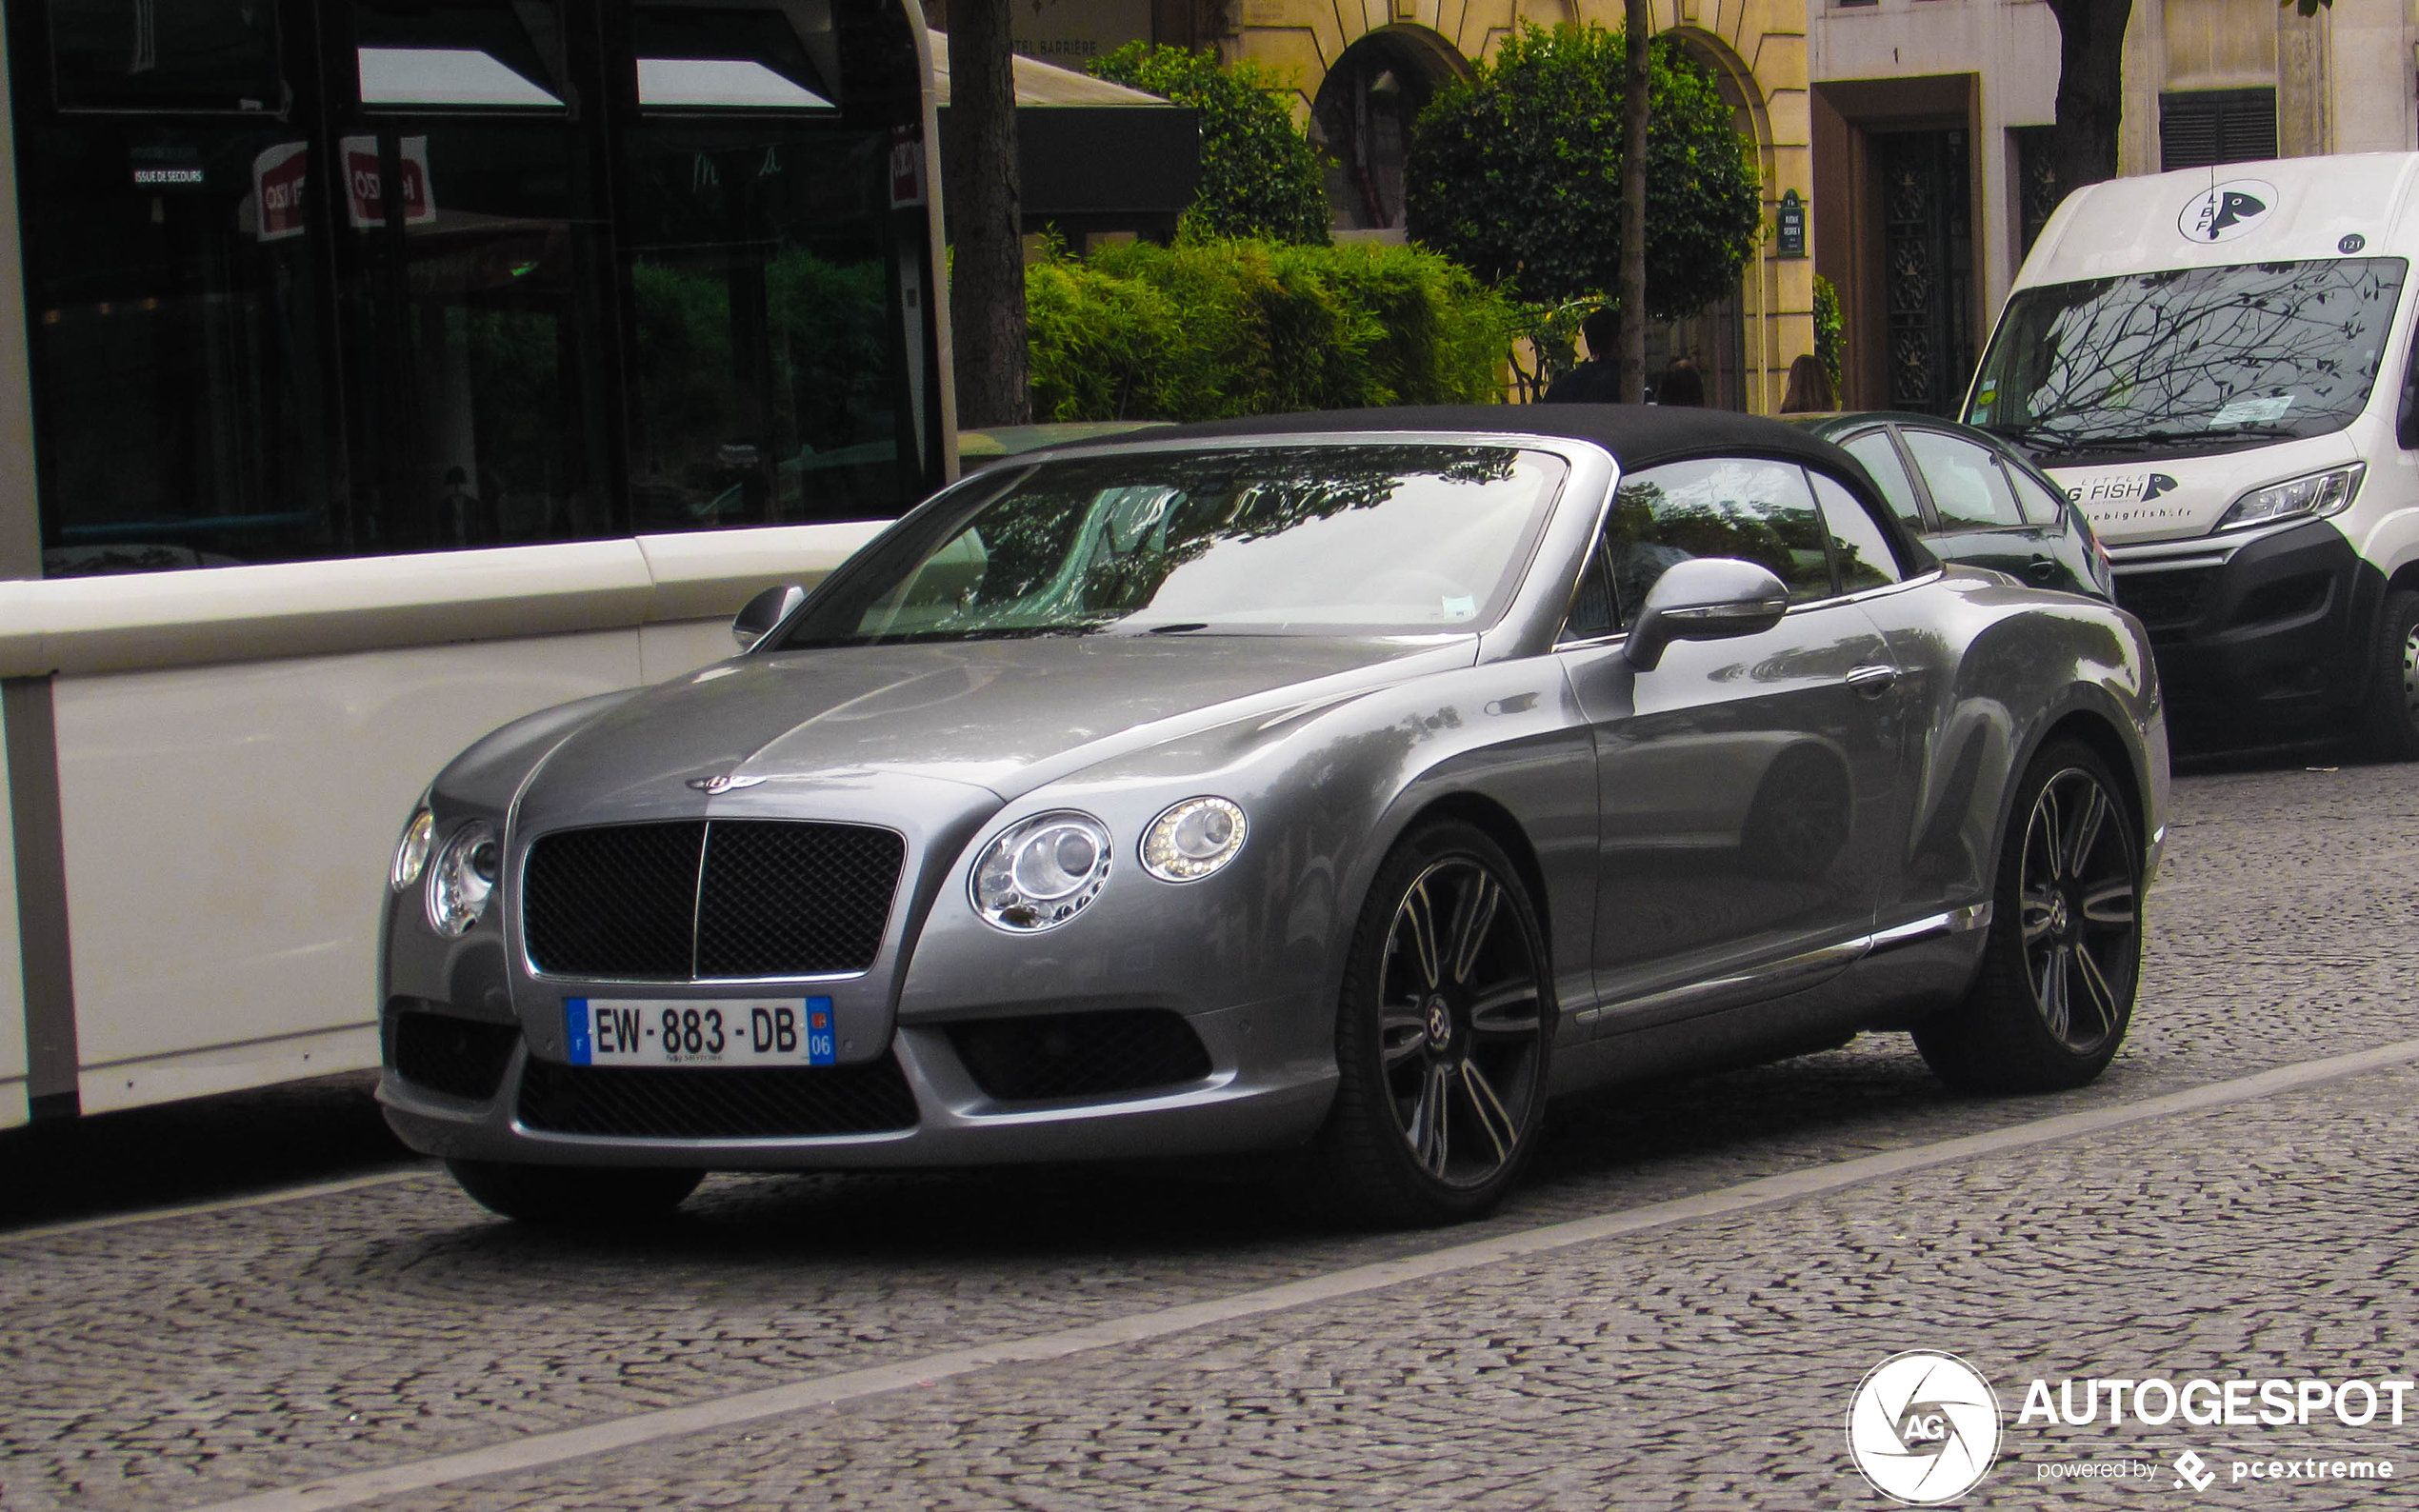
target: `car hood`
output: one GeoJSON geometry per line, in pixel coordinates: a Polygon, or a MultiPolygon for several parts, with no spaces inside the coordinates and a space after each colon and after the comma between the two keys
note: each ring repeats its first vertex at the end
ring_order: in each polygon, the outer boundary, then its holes
{"type": "Polygon", "coordinates": [[[1252,712],[1255,702],[1279,706],[1346,696],[1432,666],[1467,665],[1475,657],[1475,636],[1362,638],[1093,636],[850,647],[763,654],[716,665],[659,686],[610,709],[561,743],[533,773],[522,802],[558,818],[585,809],[663,810],[669,802],[706,802],[685,785],[725,776],[769,783],[852,782],[878,775],[935,779],[987,788],[1005,799],[1113,755],[1252,712]]]}

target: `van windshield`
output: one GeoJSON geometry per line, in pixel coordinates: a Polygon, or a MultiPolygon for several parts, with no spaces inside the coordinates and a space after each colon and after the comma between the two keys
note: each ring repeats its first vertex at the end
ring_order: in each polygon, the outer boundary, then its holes
{"type": "Polygon", "coordinates": [[[1966,418],[2043,458],[2110,460],[2201,454],[2342,429],[2362,410],[2377,375],[2407,269],[2400,258],[2342,258],[2158,271],[2036,288],[2013,294],[1975,383],[1966,418]]]}

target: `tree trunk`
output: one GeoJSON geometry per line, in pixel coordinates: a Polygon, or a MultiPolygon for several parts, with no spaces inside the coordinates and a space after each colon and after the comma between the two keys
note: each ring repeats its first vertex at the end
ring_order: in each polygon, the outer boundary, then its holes
{"type": "Polygon", "coordinates": [[[1615,301],[1619,316],[1618,394],[1623,403],[1643,403],[1645,395],[1646,285],[1646,214],[1647,151],[1649,110],[1649,48],[1652,26],[1648,0],[1624,0],[1626,37],[1621,248],[1615,301]]]}
{"type": "Polygon", "coordinates": [[[1030,423],[1028,341],[1013,82],[1010,0],[951,0],[950,38],[950,116],[946,197],[953,247],[950,302],[958,418],[968,428],[1030,423]]]}
{"type": "Polygon", "coordinates": [[[2061,66],[2050,147],[2058,191],[2063,195],[2078,188],[2116,177],[2118,169],[2118,138],[2123,104],[2122,64],[2124,40],[2133,0],[2047,0],[2061,29],[2061,66]]]}

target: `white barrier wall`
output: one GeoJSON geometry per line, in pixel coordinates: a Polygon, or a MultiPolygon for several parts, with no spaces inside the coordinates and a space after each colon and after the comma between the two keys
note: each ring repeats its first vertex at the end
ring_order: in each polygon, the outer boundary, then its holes
{"type": "Polygon", "coordinates": [[[22,681],[50,666],[72,1003],[27,1003],[21,993],[14,899],[0,914],[0,1121],[22,1122],[28,1098],[28,1044],[49,1014],[72,1011],[76,1104],[88,1113],[375,1064],[375,938],[385,871],[411,804],[445,761],[490,727],[552,704],[676,675],[733,652],[728,619],[751,593],[777,582],[813,583],[881,527],[872,524],[796,527],[416,557],[190,571],[145,577],[0,583],[0,671],[22,681]]]}

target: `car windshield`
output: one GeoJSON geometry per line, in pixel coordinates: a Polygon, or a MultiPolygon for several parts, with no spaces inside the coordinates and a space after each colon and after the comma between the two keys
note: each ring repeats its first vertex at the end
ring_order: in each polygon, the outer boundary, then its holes
{"type": "Polygon", "coordinates": [[[1027,469],[959,512],[945,511],[887,539],[815,597],[782,643],[784,647],[1096,633],[1419,633],[1476,629],[1502,612],[1567,468],[1557,457],[1506,447],[1427,444],[1329,444],[1136,453],[1053,461],[1027,469]]]}
{"type": "Polygon", "coordinates": [[[2014,294],[1980,371],[1966,418],[2044,457],[2088,458],[2206,453],[2340,429],[2362,410],[2376,376],[2408,266],[2398,258],[2342,259],[2169,270],[2031,288],[2014,294]]]}

